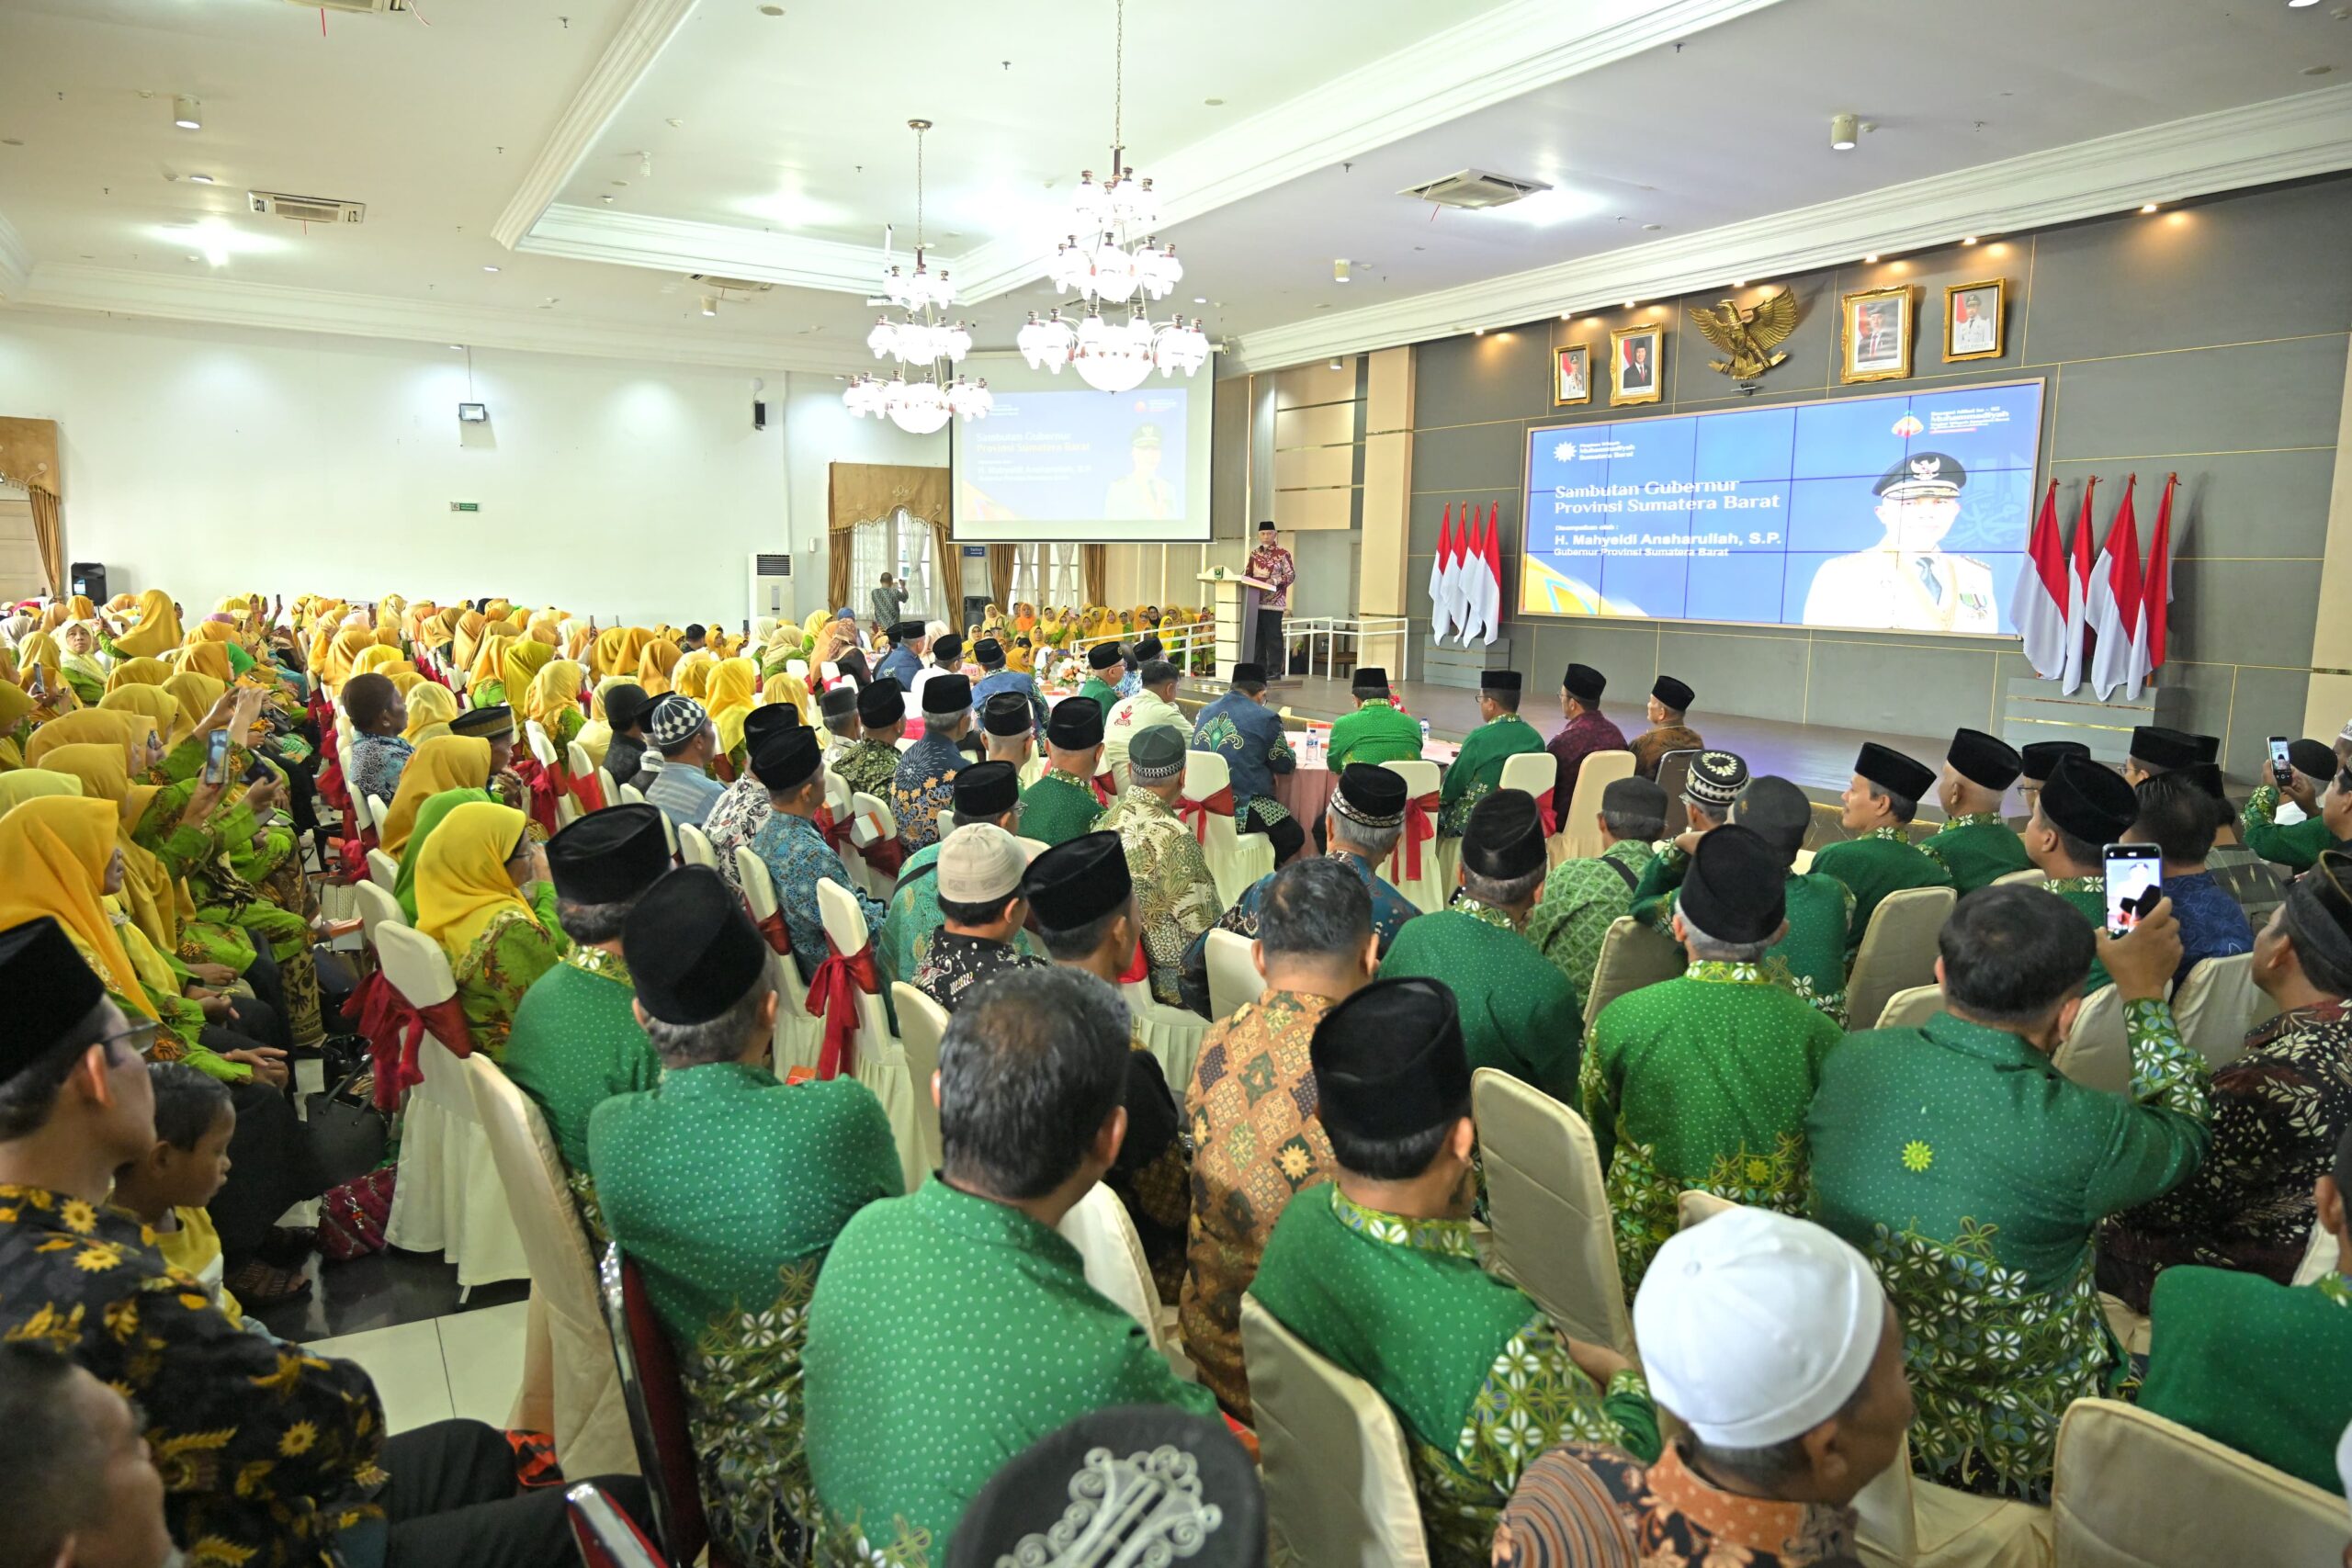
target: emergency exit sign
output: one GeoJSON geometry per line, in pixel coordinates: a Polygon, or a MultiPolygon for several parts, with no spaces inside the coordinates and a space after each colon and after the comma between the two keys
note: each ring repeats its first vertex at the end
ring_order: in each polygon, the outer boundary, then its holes
{"type": "Polygon", "coordinates": [[[452,501],[449,509],[454,513],[479,513],[481,509],[480,503],[475,502],[463,502],[452,501]]]}

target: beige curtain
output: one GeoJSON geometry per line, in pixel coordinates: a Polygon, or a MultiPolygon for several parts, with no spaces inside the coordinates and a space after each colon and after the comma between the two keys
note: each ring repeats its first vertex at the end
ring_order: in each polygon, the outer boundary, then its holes
{"type": "Polygon", "coordinates": [[[52,491],[37,484],[28,487],[35,536],[50,593],[62,596],[68,591],[62,549],[59,496],[52,491]]]}
{"type": "Polygon", "coordinates": [[[933,547],[933,580],[941,603],[937,616],[960,634],[962,628],[961,611],[961,560],[952,536],[950,521],[943,512],[932,519],[933,547]]]}
{"type": "Polygon", "coordinates": [[[1016,564],[1015,547],[1010,545],[990,545],[989,548],[988,561],[991,600],[1010,617],[1016,564]]]}
{"type": "Polygon", "coordinates": [[[888,517],[899,507],[933,525],[935,571],[952,571],[956,563],[948,538],[949,494],[947,468],[903,465],[829,464],[828,553],[828,591],[830,605],[857,605],[862,602],[852,595],[850,532],[859,524],[888,517]]]}
{"type": "Polygon", "coordinates": [[[1080,564],[1083,592],[1087,605],[1102,605],[1107,597],[1107,546],[1101,544],[1087,544],[1080,547],[1080,564]]]}

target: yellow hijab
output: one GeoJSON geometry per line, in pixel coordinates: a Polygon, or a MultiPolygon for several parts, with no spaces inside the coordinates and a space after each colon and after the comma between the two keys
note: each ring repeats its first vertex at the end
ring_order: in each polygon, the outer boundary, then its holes
{"type": "Polygon", "coordinates": [[[671,692],[671,674],[681,660],[682,653],[676,644],[665,637],[656,637],[646,644],[641,653],[637,672],[639,684],[652,697],[671,692]]]}
{"type": "Polygon", "coordinates": [[[99,969],[102,981],[140,1014],[152,1020],[158,1016],[105,908],[102,888],[118,841],[119,807],[110,801],[51,795],[27,800],[0,819],[0,929],[8,929],[46,916],[56,919],[99,969]]]}
{"type": "Polygon", "coordinates": [[[352,662],[351,673],[355,675],[371,672],[388,672],[390,667],[406,664],[402,650],[399,648],[379,643],[362,651],[352,662]]]}
{"type": "Polygon", "coordinates": [[[447,725],[457,716],[458,709],[454,696],[447,688],[420,679],[420,682],[407,692],[408,719],[402,736],[414,746],[433,738],[448,734],[447,725]]]}
{"type": "Polygon", "coordinates": [[[220,681],[225,686],[235,679],[233,666],[228,657],[226,645],[216,642],[195,642],[181,649],[176,659],[181,671],[198,673],[220,681]]]}
{"type": "Polygon", "coordinates": [[[503,680],[503,662],[506,653],[514,644],[514,634],[502,630],[487,631],[481,640],[475,660],[468,672],[468,682],[469,687],[492,679],[503,680]]]}
{"type": "Polygon", "coordinates": [[[706,649],[683,656],[672,672],[673,689],[678,694],[698,701],[707,701],[712,674],[719,661],[706,649]]]}
{"type": "Polygon", "coordinates": [[[238,628],[232,623],[206,620],[193,627],[188,636],[188,643],[222,643],[238,640],[238,628]]]}
{"type": "Polygon", "coordinates": [[[759,664],[749,658],[732,657],[718,662],[707,679],[707,710],[714,720],[729,712],[748,712],[759,699],[760,687],[759,664]]]}
{"type": "Polygon", "coordinates": [[[53,717],[35,729],[24,750],[28,765],[39,766],[49,753],[65,745],[88,744],[110,745],[127,760],[130,745],[143,730],[143,723],[134,725],[136,716],[99,709],[79,709],[53,717]]]}
{"type": "Polygon", "coordinates": [[[183,714],[179,702],[166,688],[155,685],[133,685],[108,692],[98,704],[101,710],[140,715],[153,721],[168,748],[186,739],[192,730],[192,718],[183,714]]]}
{"type": "Polygon", "coordinates": [[[501,661],[500,673],[505,686],[507,703],[521,705],[537,673],[557,658],[558,649],[551,643],[526,637],[507,644],[501,661]]]}
{"type": "Polygon", "coordinates": [[[35,709],[36,705],[31,695],[20,687],[8,682],[0,681],[0,736],[12,731],[35,709]]]}
{"type": "MultiPolygon", "coordinates": [[[[523,691],[521,704],[525,716],[540,724],[552,745],[562,746],[560,724],[564,714],[580,716],[579,694],[587,675],[583,667],[571,660],[559,659],[546,662],[523,691]]],[[[510,684],[510,699],[516,690],[510,684]]]]}
{"type": "Polygon", "coordinates": [[[177,613],[170,594],[160,589],[149,589],[141,594],[138,603],[138,622],[115,641],[121,652],[136,656],[157,657],[182,643],[184,636],[177,613]]]}
{"type": "Polygon", "coordinates": [[[486,787],[490,776],[492,753],[491,741],[480,738],[443,735],[423,741],[405,764],[393,801],[389,805],[380,837],[383,852],[397,858],[406,847],[419,808],[429,796],[452,789],[486,787]]]}
{"type": "Polygon", "coordinates": [[[523,812],[490,800],[460,804],[439,821],[418,852],[415,879],[419,931],[436,942],[453,961],[461,956],[496,919],[512,911],[537,924],[536,916],[506,872],[506,863],[525,838],[527,820],[523,812]]]}
{"type": "Polygon", "coordinates": [[[137,685],[160,686],[174,674],[173,667],[161,659],[142,657],[129,660],[117,666],[107,680],[107,691],[112,692],[137,685]]]}
{"type": "Polygon", "coordinates": [[[83,798],[111,802],[118,809],[116,846],[125,857],[125,876],[119,897],[136,925],[160,950],[175,951],[180,930],[173,878],[160,861],[133,840],[132,829],[162,786],[133,785],[120,749],[94,743],[57,747],[45,760],[50,770],[76,778],[83,798]]]}
{"type": "Polygon", "coordinates": [[[479,611],[466,608],[456,621],[452,642],[453,662],[457,668],[470,669],[478,651],[480,638],[487,625],[487,618],[479,611]]]}
{"type": "Polygon", "coordinates": [[[806,683],[802,679],[788,672],[770,676],[763,686],[762,701],[765,704],[790,703],[799,711],[804,724],[810,724],[813,715],[812,702],[806,683]]]}
{"type": "Polygon", "coordinates": [[[4,818],[25,801],[53,795],[79,796],[82,792],[81,781],[74,775],[49,770],[26,768],[0,773],[0,818],[4,818]]]}
{"type": "Polygon", "coordinates": [[[16,651],[20,672],[27,671],[37,666],[44,671],[44,686],[54,689],[59,682],[63,650],[47,629],[29,633],[17,646],[16,651]]]}
{"type": "MultiPolygon", "coordinates": [[[[178,738],[183,740],[191,736],[226,690],[226,684],[210,676],[193,671],[186,671],[173,676],[164,683],[164,689],[175,698],[183,717],[184,728],[177,728],[178,738]]],[[[232,740],[243,741],[243,737],[232,737],[232,740]]]]}

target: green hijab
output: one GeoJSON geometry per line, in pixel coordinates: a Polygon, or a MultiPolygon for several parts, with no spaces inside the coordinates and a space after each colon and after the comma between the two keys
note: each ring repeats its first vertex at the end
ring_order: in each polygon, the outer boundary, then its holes
{"type": "Polygon", "coordinates": [[[413,926],[418,918],[414,877],[422,846],[439,823],[459,806],[471,802],[498,799],[486,789],[460,788],[432,795],[418,809],[416,818],[401,861],[394,891],[397,901],[413,926]]]}

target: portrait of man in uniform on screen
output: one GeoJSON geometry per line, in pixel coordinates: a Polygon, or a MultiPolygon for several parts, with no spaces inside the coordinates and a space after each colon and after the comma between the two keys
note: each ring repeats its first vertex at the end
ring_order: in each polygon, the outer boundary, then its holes
{"type": "Polygon", "coordinates": [[[1154,520],[1170,518],[1176,511],[1175,488],[1159,472],[1163,456],[1163,434],[1158,423],[1147,422],[1136,425],[1130,441],[1130,471],[1111,482],[1106,491],[1103,514],[1107,519],[1154,520]]]}
{"type": "Polygon", "coordinates": [[[1984,633],[1999,631],[1992,570],[1984,561],[1944,552],[1940,544],[1958,521],[1968,473],[1960,462],[1947,454],[1917,451],[1895,464],[1875,483],[1876,514],[1885,535],[1876,547],[1829,559],[1819,568],[1807,592],[1803,620],[1809,626],[1984,633]]]}

